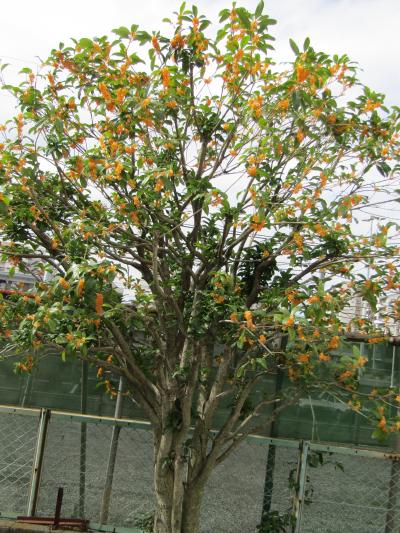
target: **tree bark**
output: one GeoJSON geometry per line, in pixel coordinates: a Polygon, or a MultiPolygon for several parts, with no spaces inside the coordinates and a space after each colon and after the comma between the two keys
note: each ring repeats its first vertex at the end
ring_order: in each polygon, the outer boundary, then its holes
{"type": "Polygon", "coordinates": [[[199,533],[201,507],[203,495],[203,488],[198,486],[193,487],[185,491],[183,499],[176,500],[174,496],[173,491],[169,491],[170,483],[166,476],[162,482],[159,477],[156,492],[156,509],[153,533],[199,533]]]}
{"type": "Polygon", "coordinates": [[[182,533],[199,533],[201,507],[203,496],[204,491],[202,486],[194,486],[187,490],[185,496],[183,505],[182,522],[182,533]]]}
{"type": "Polygon", "coordinates": [[[154,481],[155,489],[155,515],[153,533],[199,533],[200,515],[204,484],[204,475],[199,482],[186,483],[187,465],[182,449],[174,450],[174,444],[175,440],[173,430],[162,436],[156,443],[155,450],[154,481]]]}
{"type": "Polygon", "coordinates": [[[173,500],[173,491],[174,483],[173,470],[168,463],[170,446],[170,439],[167,435],[162,435],[159,441],[156,440],[155,451],[154,474],[155,504],[154,533],[172,533],[171,524],[173,500]]]}

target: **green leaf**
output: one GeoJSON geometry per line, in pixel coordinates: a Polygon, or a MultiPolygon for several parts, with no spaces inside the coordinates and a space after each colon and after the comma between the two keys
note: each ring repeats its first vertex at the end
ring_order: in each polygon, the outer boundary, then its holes
{"type": "Polygon", "coordinates": [[[227,9],[223,9],[219,14],[220,17],[219,22],[223,22],[228,19],[230,15],[230,11],[227,9]]]}
{"type": "Polygon", "coordinates": [[[310,39],[311,38],[307,37],[304,42],[303,45],[303,50],[306,51],[309,47],[310,43],[310,39]]]}
{"type": "Polygon", "coordinates": [[[130,32],[128,28],[122,26],[118,28],[112,30],[115,34],[123,38],[128,38],[130,34],[130,32]]]}
{"type": "Polygon", "coordinates": [[[54,124],[56,129],[57,133],[62,134],[64,133],[64,129],[63,122],[61,119],[57,119],[54,124]]]}
{"type": "Polygon", "coordinates": [[[257,358],[257,363],[265,369],[268,369],[268,365],[266,359],[264,358],[257,358]]]}
{"type": "Polygon", "coordinates": [[[83,49],[91,49],[93,46],[93,41],[87,38],[81,38],[78,43],[79,46],[83,49]]]}
{"type": "MultiPolygon", "coordinates": [[[[236,377],[240,379],[243,375],[245,371],[245,367],[244,365],[238,368],[236,373],[236,377]]],[[[238,345],[240,348],[239,344],[239,340],[238,343],[238,345]]]]}
{"type": "Polygon", "coordinates": [[[199,28],[200,28],[201,31],[203,31],[212,23],[208,20],[203,20],[200,24],[199,28]]]}
{"type": "Polygon", "coordinates": [[[255,12],[255,16],[258,17],[262,14],[264,7],[264,2],[265,1],[261,0],[260,1],[257,6],[255,12]]]}
{"type": "Polygon", "coordinates": [[[294,41],[295,40],[289,39],[289,43],[292,49],[296,56],[300,54],[300,51],[297,45],[294,41]]]}
{"type": "Polygon", "coordinates": [[[47,323],[48,328],[51,333],[56,333],[57,329],[58,326],[56,321],[52,319],[49,319],[47,323]]]}
{"type": "Polygon", "coordinates": [[[355,357],[359,357],[360,355],[360,348],[359,350],[358,346],[354,345],[352,347],[353,356],[355,357]]]}
{"type": "Polygon", "coordinates": [[[266,28],[271,25],[274,25],[278,22],[274,19],[272,19],[267,16],[262,16],[261,19],[259,26],[259,32],[261,32],[266,28]]]}
{"type": "Polygon", "coordinates": [[[240,8],[238,9],[237,10],[237,14],[239,19],[242,24],[246,29],[250,29],[251,24],[250,19],[247,12],[244,8],[240,8]]]}
{"type": "Polygon", "coordinates": [[[136,32],[136,40],[141,44],[139,45],[143,45],[147,42],[150,42],[152,37],[151,36],[148,32],[142,31],[138,32],[136,32]]]}
{"type": "Polygon", "coordinates": [[[10,203],[10,198],[6,196],[2,193],[0,193],[0,202],[4,203],[5,205],[9,205],[10,203]]]}
{"type": "Polygon", "coordinates": [[[136,54],[134,53],[130,55],[130,59],[132,63],[133,64],[144,63],[144,61],[136,54]]]}
{"type": "Polygon", "coordinates": [[[220,42],[226,35],[227,34],[226,30],[222,28],[218,30],[216,38],[216,43],[220,42]]]}

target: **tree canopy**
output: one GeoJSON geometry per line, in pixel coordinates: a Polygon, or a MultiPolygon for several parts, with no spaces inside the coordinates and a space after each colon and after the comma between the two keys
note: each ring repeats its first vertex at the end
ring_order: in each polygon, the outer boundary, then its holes
{"type": "MultiPolygon", "coordinates": [[[[16,96],[18,115],[0,128],[0,226],[3,258],[21,270],[31,269],[38,281],[31,293],[16,293],[1,302],[1,335],[8,348],[28,352],[31,366],[35,354],[55,350],[64,357],[77,356],[99,366],[99,377],[113,395],[108,373],[125,376],[129,393],[142,407],[153,426],[155,438],[156,533],[196,532],[202,491],[210,473],[249,433],[264,426],[274,404],[278,411],[298,400],[306,392],[318,390],[375,418],[378,437],[398,429],[400,421],[389,418],[389,406],[397,401],[394,391],[373,391],[368,396],[360,393],[357,376],[367,360],[345,343],[354,330],[372,343],[384,340],[388,332],[373,321],[380,299],[399,289],[397,227],[392,221],[383,222],[371,233],[363,213],[376,202],[389,202],[399,197],[399,108],[387,109],[383,96],[360,84],[356,66],[349,58],[315,51],[307,38],[301,47],[291,40],[293,62],[283,65],[275,63],[270,28],[277,22],[264,14],[262,1],[253,14],[241,6],[223,10],[215,27],[195,8],[181,7],[164,36],[159,30],[149,33],[136,26],[115,28],[113,37],[82,38],[54,49],[37,74],[25,68],[20,86],[2,85],[16,96]],[[356,316],[347,324],[342,313],[359,294],[372,310],[371,316],[356,316]],[[261,383],[280,371],[290,384],[277,394],[261,383]],[[224,421],[215,434],[215,415],[222,400],[230,405],[224,421]],[[252,395],[256,387],[263,390],[261,397],[252,395]],[[340,346],[345,356],[334,356],[340,346]]],[[[396,298],[389,312],[382,316],[383,324],[399,319],[399,302],[396,298]]]]}

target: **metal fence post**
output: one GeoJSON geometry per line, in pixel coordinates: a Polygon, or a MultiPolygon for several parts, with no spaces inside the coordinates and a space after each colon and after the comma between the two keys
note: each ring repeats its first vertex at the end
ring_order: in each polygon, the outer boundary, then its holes
{"type": "MultiPolygon", "coordinates": [[[[397,504],[400,481],[400,461],[396,458],[392,459],[389,488],[385,529],[385,533],[393,533],[396,529],[396,522],[398,521],[397,512],[397,504]]],[[[392,346],[392,357],[391,380],[390,386],[393,391],[395,388],[395,382],[396,354],[396,346],[392,346]]],[[[400,436],[397,434],[394,441],[394,451],[399,454],[400,451],[400,436]]],[[[396,415],[400,417],[400,409],[396,409],[396,415]]]]}
{"type": "MultiPolygon", "coordinates": [[[[100,523],[102,524],[106,523],[108,519],[111,495],[114,471],[119,437],[121,426],[115,424],[113,428],[112,432],[106,476],[102,499],[100,514],[100,523]]],[[[120,378],[117,398],[114,417],[118,420],[121,416],[122,410],[124,381],[122,375],[120,378]]]]}
{"type": "MultiPolygon", "coordinates": [[[[265,474],[263,496],[263,501],[261,519],[261,526],[263,525],[271,510],[273,496],[274,482],[274,475],[276,455],[276,446],[270,443],[268,446],[265,474]]],[[[277,408],[279,407],[279,395],[281,392],[283,384],[284,373],[278,366],[277,369],[275,384],[275,400],[272,407],[271,420],[268,433],[270,437],[274,438],[279,436],[279,431],[278,429],[279,421],[276,415],[277,408]]],[[[288,337],[285,336],[278,342],[277,349],[285,351],[287,345],[288,337]]]]}
{"type": "Polygon", "coordinates": [[[296,479],[295,494],[293,500],[293,515],[295,522],[292,529],[292,533],[300,533],[301,529],[301,521],[304,502],[306,484],[307,464],[307,459],[309,451],[309,447],[310,443],[307,441],[301,441],[299,448],[299,455],[296,479]]]}
{"type": "MultiPolygon", "coordinates": [[[[86,480],[86,460],[87,438],[87,427],[85,422],[81,423],[80,444],[80,455],[79,488],[79,516],[83,518],[85,511],[86,480]]],[[[87,409],[87,399],[88,377],[88,361],[82,361],[81,374],[81,413],[86,415],[87,409]]]]}
{"type": "Polygon", "coordinates": [[[43,460],[49,420],[51,412],[49,409],[41,409],[40,413],[37,438],[34,459],[31,482],[28,500],[27,516],[35,516],[39,493],[41,474],[42,474],[43,460]]]}

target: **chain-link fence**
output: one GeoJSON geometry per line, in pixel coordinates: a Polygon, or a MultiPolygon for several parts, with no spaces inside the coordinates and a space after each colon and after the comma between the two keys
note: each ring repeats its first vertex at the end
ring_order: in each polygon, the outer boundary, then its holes
{"type": "MultiPolygon", "coordinates": [[[[43,407],[62,411],[83,412],[95,416],[114,416],[116,401],[108,395],[105,387],[99,386],[96,367],[74,358],[66,358],[65,362],[58,354],[41,354],[30,373],[15,373],[15,365],[21,360],[21,354],[17,354],[0,359],[0,404],[32,408],[43,407]]],[[[280,413],[275,422],[273,437],[338,442],[359,446],[374,446],[374,441],[371,437],[371,429],[369,421],[342,403],[327,397],[323,394],[317,393],[308,397],[304,397],[296,404],[289,407],[280,413]]],[[[388,344],[359,344],[354,344],[368,361],[359,376],[361,392],[369,393],[372,388],[386,388],[400,385],[400,347],[392,346],[388,344]]],[[[145,419],[145,415],[138,404],[125,395],[120,418],[145,419]]],[[[275,378],[271,376],[260,381],[254,392],[255,400],[267,392],[274,393],[276,386],[275,378]]],[[[216,428],[220,427],[229,413],[231,407],[229,398],[222,399],[213,424],[216,428]]],[[[118,388],[118,380],[110,377],[113,387],[118,388]]],[[[282,384],[283,389],[291,383],[286,377],[282,384]]],[[[353,353],[349,345],[341,354],[353,353]]]]}
{"type": "MultiPolygon", "coordinates": [[[[209,482],[205,493],[202,512],[202,533],[279,533],[394,533],[400,531],[400,455],[369,449],[335,446],[285,439],[274,439],[254,436],[250,438],[216,469],[209,482]]],[[[139,527],[138,531],[147,531],[146,527],[151,521],[153,506],[153,440],[149,425],[143,422],[113,419],[42,410],[0,407],[0,517],[17,514],[53,517],[58,488],[64,488],[62,513],[64,517],[89,519],[94,524],[111,524],[122,527],[139,527]]]]}

